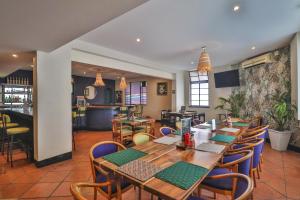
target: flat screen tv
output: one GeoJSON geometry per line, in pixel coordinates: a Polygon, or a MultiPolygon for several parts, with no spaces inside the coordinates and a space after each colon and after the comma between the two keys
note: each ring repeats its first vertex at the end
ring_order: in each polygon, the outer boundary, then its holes
{"type": "Polygon", "coordinates": [[[240,86],[239,75],[239,70],[232,70],[223,72],[216,73],[214,74],[215,82],[215,87],[218,88],[229,87],[233,87],[240,86]]]}

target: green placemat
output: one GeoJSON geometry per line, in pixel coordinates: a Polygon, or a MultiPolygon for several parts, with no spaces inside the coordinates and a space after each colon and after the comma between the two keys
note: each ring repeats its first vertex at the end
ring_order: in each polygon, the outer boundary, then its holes
{"type": "Polygon", "coordinates": [[[249,124],[244,122],[233,122],[233,126],[247,127],[249,126],[249,124]]]}
{"type": "Polygon", "coordinates": [[[227,135],[217,134],[213,137],[209,139],[215,141],[220,142],[230,143],[234,141],[236,137],[227,135]]]}
{"type": "Polygon", "coordinates": [[[203,167],[192,164],[186,162],[180,161],[156,174],[155,177],[164,181],[172,184],[185,190],[188,189],[197,181],[208,172],[208,169],[207,169],[203,167]]]}
{"type": "Polygon", "coordinates": [[[148,154],[131,148],[128,149],[124,150],[104,156],[103,155],[103,159],[107,160],[108,161],[117,165],[117,166],[121,166],[129,162],[137,159],[146,155],[148,154]]]}

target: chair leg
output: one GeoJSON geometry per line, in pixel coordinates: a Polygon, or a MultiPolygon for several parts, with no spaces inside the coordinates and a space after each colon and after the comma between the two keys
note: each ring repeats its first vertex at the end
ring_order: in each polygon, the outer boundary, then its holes
{"type": "Polygon", "coordinates": [[[94,200],[97,200],[97,190],[98,189],[94,188],[94,200]]]}
{"type": "Polygon", "coordinates": [[[256,187],[256,181],[255,170],[252,171],[253,174],[252,179],[253,177],[254,187],[256,187]]]}
{"type": "Polygon", "coordinates": [[[258,168],[256,168],[256,172],[257,172],[258,179],[260,179],[260,173],[258,168]]]}
{"type": "Polygon", "coordinates": [[[8,137],[7,140],[7,153],[6,151],[7,157],[7,162],[9,162],[9,158],[10,154],[9,155],[10,143],[10,137],[8,137]]]}
{"type": "Polygon", "coordinates": [[[75,135],[73,131],[72,133],[72,137],[73,149],[76,150],[75,137],[75,135]]]}
{"type": "Polygon", "coordinates": [[[10,157],[10,164],[12,168],[13,166],[13,148],[14,138],[12,134],[11,138],[9,151],[10,157]]]}
{"type": "Polygon", "coordinates": [[[4,131],[2,128],[1,135],[1,140],[2,144],[1,142],[1,147],[2,155],[4,155],[5,139],[4,135],[4,131]]]}

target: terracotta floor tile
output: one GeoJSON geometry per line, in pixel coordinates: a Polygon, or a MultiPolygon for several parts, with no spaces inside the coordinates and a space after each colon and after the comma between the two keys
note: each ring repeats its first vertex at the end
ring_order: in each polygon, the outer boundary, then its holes
{"type": "Polygon", "coordinates": [[[273,176],[273,177],[269,179],[264,181],[265,185],[266,184],[281,194],[285,196],[286,196],[286,184],[284,179],[278,178],[275,176],[273,176]]]}
{"type": "Polygon", "coordinates": [[[23,198],[38,198],[49,197],[52,193],[57,187],[60,184],[58,183],[37,183],[31,187],[22,197],[23,198]]]}
{"type": "Polygon", "coordinates": [[[40,182],[60,182],[64,180],[67,175],[68,175],[69,171],[50,171],[44,175],[39,181],[40,182]]]}
{"type": "Polygon", "coordinates": [[[89,168],[85,170],[75,170],[71,171],[69,175],[65,178],[65,181],[79,182],[88,181],[92,174],[91,170],[89,168]]]}
{"type": "Polygon", "coordinates": [[[44,174],[38,173],[31,173],[29,174],[24,174],[18,177],[11,182],[13,183],[36,183],[42,178],[44,174]]]}
{"type": "Polygon", "coordinates": [[[71,195],[70,190],[70,186],[72,182],[62,182],[54,192],[51,196],[69,196],[71,195]]]}
{"type": "Polygon", "coordinates": [[[300,199],[300,188],[299,190],[300,182],[300,177],[293,177],[295,178],[288,177],[286,181],[286,185],[287,197],[294,199],[300,199]]]}
{"type": "Polygon", "coordinates": [[[73,200],[73,197],[71,196],[64,196],[62,197],[51,197],[47,199],[49,200],[73,200]]]}
{"type": "Polygon", "coordinates": [[[281,194],[266,184],[264,183],[259,182],[258,184],[257,182],[257,187],[255,188],[253,193],[254,197],[255,200],[271,200],[276,199],[285,198],[285,196],[281,194]]]}
{"type": "Polygon", "coordinates": [[[1,190],[0,195],[0,199],[18,198],[24,193],[30,189],[31,186],[32,188],[32,184],[12,184],[8,185],[4,188],[1,190]]]}

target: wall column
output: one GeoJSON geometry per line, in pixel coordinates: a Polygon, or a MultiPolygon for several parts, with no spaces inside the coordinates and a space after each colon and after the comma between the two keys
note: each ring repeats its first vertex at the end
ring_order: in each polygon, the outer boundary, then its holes
{"type": "Polygon", "coordinates": [[[184,87],[184,83],[185,83],[184,79],[185,71],[179,71],[177,72],[176,73],[176,85],[175,83],[176,89],[176,111],[179,111],[181,107],[185,105],[185,101],[184,94],[185,94],[184,87]]]}
{"type": "Polygon", "coordinates": [[[37,98],[34,108],[35,144],[36,148],[35,159],[40,162],[58,156],[65,157],[66,154],[71,158],[72,146],[72,139],[71,98],[71,48],[67,45],[49,53],[37,51],[37,59],[36,66],[34,69],[36,74],[35,79],[36,86],[34,91],[37,98]]]}

